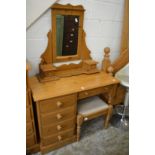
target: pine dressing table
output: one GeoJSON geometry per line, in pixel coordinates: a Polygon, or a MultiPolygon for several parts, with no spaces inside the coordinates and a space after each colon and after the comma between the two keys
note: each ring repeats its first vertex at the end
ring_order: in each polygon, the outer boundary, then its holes
{"type": "Polygon", "coordinates": [[[108,98],[108,104],[111,104],[113,98],[114,98],[119,80],[118,80],[104,70],[104,68],[108,66],[108,61],[106,52],[109,52],[109,50],[105,48],[105,58],[103,61],[104,67],[101,72],[97,68],[97,62],[92,59],[90,55],[90,52],[86,45],[85,40],[85,33],[83,29],[84,8],[80,5],[76,6],[55,4],[51,7],[52,9],[52,31],[49,31],[48,36],[48,43],[47,48],[41,56],[41,61],[39,65],[39,74],[30,78],[29,81],[32,94],[34,109],[37,116],[36,123],[38,127],[39,133],[38,137],[40,145],[40,149],[43,154],[57,148],[61,147],[69,143],[76,141],[76,135],[77,137],[76,129],[77,105],[79,100],[92,96],[100,95],[101,98],[105,93],[108,98]],[[77,61],[76,60],[81,61],[77,64],[72,63],[56,66],[55,63],[63,62],[68,61],[77,61]]]}
{"type": "Polygon", "coordinates": [[[76,141],[76,118],[77,110],[76,108],[79,100],[87,97],[92,96],[103,94],[108,92],[109,96],[109,100],[108,103],[110,104],[111,99],[115,94],[115,90],[119,81],[113,77],[103,72],[89,75],[80,75],[69,77],[62,78],[58,80],[44,83],[40,83],[37,77],[30,77],[30,84],[32,92],[32,95],[36,105],[37,115],[39,127],[40,144],[40,148],[42,153],[58,148],[66,144],[76,141]],[[110,94],[109,92],[110,89],[110,94]]]}

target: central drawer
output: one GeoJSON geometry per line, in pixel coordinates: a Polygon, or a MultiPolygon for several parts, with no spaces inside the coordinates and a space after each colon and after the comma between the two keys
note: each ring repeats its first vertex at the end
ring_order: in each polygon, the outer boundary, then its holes
{"type": "Polygon", "coordinates": [[[67,130],[66,132],[60,133],[56,135],[47,137],[45,138],[41,138],[41,141],[42,145],[45,145],[43,146],[56,143],[61,142],[66,139],[69,138],[70,138],[75,135],[75,129],[72,128],[71,130],[67,130]]]}
{"type": "Polygon", "coordinates": [[[84,90],[86,91],[79,92],[78,97],[78,99],[81,99],[96,95],[98,95],[106,92],[112,87],[110,86],[106,86],[102,87],[89,90],[84,90]]]}
{"type": "Polygon", "coordinates": [[[45,137],[50,135],[57,134],[59,132],[65,131],[72,128],[75,128],[75,117],[71,119],[69,119],[67,120],[53,125],[53,123],[51,126],[43,127],[42,130],[42,136],[46,136],[45,137]]]}
{"type": "Polygon", "coordinates": [[[56,112],[55,112],[48,114],[42,114],[41,117],[41,122],[42,126],[46,126],[51,125],[55,123],[61,122],[73,117],[74,115],[75,117],[76,113],[75,104],[74,106],[67,108],[66,108],[63,110],[56,112]]]}
{"type": "Polygon", "coordinates": [[[45,113],[54,112],[54,111],[63,109],[71,106],[76,104],[77,96],[76,94],[73,94],[65,96],[55,98],[42,101],[39,102],[40,104],[39,103],[40,107],[40,111],[41,113],[45,113]]]}

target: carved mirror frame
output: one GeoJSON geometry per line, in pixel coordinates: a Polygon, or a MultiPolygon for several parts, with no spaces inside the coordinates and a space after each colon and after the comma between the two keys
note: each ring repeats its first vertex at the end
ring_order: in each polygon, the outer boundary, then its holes
{"type": "Polygon", "coordinates": [[[86,45],[85,38],[85,33],[83,29],[84,9],[82,5],[80,5],[74,6],[70,4],[65,5],[57,4],[57,3],[51,6],[52,20],[52,32],[51,29],[48,33],[48,43],[47,47],[45,51],[41,56],[41,61],[39,65],[39,73],[38,77],[40,82],[44,82],[54,80],[56,80],[62,77],[83,74],[90,74],[95,73],[100,71],[97,68],[97,62],[91,59],[90,52],[86,45]],[[78,37],[78,46],[77,55],[73,56],[74,55],[68,56],[57,57],[56,54],[56,16],[57,14],[70,15],[79,15],[80,17],[78,37]],[[74,63],[69,64],[65,64],[58,67],[53,63],[58,62],[71,61],[74,60],[80,60],[80,64],[72,64],[74,63]]]}
{"type": "Polygon", "coordinates": [[[53,31],[52,36],[53,40],[52,41],[53,47],[52,45],[53,50],[52,48],[53,54],[53,62],[61,62],[66,61],[79,60],[81,57],[81,52],[82,48],[81,43],[81,39],[83,28],[83,23],[84,11],[85,11],[83,7],[81,5],[75,6],[70,5],[70,4],[63,6],[59,4],[56,4],[51,7],[53,9],[51,10],[52,16],[52,33],[53,31]],[[56,34],[56,15],[70,15],[79,16],[79,20],[78,35],[77,53],[76,55],[61,56],[57,56],[56,43],[56,37],[58,37],[54,34],[56,34]]]}

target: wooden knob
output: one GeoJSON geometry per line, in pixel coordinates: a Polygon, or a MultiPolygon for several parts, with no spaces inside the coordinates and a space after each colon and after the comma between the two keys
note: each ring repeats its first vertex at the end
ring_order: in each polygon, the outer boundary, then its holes
{"type": "Polygon", "coordinates": [[[105,54],[109,54],[110,53],[110,49],[111,48],[108,47],[104,48],[104,52],[105,54]]]}
{"type": "Polygon", "coordinates": [[[87,121],[89,119],[86,117],[85,116],[84,121],[87,121]]]}
{"type": "Polygon", "coordinates": [[[82,86],[81,85],[81,90],[84,90],[86,88],[82,86]]]}
{"type": "Polygon", "coordinates": [[[62,115],[61,114],[57,114],[57,116],[56,116],[58,120],[62,118],[62,115]]]}
{"type": "Polygon", "coordinates": [[[57,125],[57,129],[59,132],[62,128],[62,126],[61,125],[57,125]]]}
{"type": "Polygon", "coordinates": [[[62,136],[59,135],[58,138],[59,142],[60,141],[62,140],[62,136]]]}
{"type": "Polygon", "coordinates": [[[62,102],[58,101],[57,103],[57,107],[60,107],[64,104],[62,102]]]}

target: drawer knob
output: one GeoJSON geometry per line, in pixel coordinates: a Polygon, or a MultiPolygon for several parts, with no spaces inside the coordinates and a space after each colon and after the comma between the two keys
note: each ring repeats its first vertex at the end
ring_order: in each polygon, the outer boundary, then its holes
{"type": "Polygon", "coordinates": [[[88,95],[88,92],[85,92],[85,95],[88,95]]]}
{"type": "Polygon", "coordinates": [[[84,121],[87,121],[89,119],[86,117],[85,116],[84,121]]]}
{"type": "Polygon", "coordinates": [[[64,104],[62,102],[58,101],[57,103],[57,107],[60,107],[64,104]]]}
{"type": "Polygon", "coordinates": [[[62,126],[61,125],[57,125],[57,129],[59,132],[62,128],[62,126]]]}
{"type": "Polygon", "coordinates": [[[57,116],[56,116],[58,120],[62,118],[62,115],[61,114],[57,114],[57,116]]]}
{"type": "Polygon", "coordinates": [[[62,136],[59,135],[58,138],[59,142],[60,141],[62,140],[62,136]]]}

